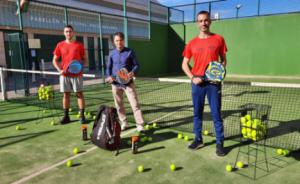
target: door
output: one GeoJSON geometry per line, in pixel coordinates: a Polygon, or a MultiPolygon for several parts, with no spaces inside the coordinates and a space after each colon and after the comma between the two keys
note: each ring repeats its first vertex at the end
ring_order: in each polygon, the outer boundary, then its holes
{"type": "MultiPolygon", "coordinates": [[[[16,33],[7,33],[8,43],[8,51],[10,59],[10,68],[15,69],[28,69],[29,67],[28,56],[27,52],[28,52],[27,42],[25,42],[25,37],[23,33],[18,32],[16,33]]],[[[13,88],[16,93],[20,93],[26,95],[30,94],[29,93],[29,83],[28,79],[29,79],[28,73],[14,72],[8,72],[11,73],[7,76],[12,80],[9,80],[9,85],[13,87],[13,88]]]]}

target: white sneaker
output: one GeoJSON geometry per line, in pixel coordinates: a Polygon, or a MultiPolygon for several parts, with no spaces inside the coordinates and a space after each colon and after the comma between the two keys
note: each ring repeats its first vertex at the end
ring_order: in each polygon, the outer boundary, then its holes
{"type": "Polygon", "coordinates": [[[121,130],[123,131],[127,129],[128,127],[128,123],[126,122],[121,122],[121,130]]]}
{"type": "Polygon", "coordinates": [[[144,131],[144,127],[141,125],[137,125],[137,131],[139,132],[144,131]]]}

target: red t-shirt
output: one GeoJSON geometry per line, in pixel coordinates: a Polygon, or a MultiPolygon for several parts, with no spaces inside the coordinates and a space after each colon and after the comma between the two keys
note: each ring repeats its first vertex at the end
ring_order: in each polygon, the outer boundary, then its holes
{"type": "Polygon", "coordinates": [[[226,54],[227,50],[226,44],[224,38],[218,34],[214,34],[209,37],[204,39],[197,37],[196,37],[189,41],[184,50],[182,56],[188,58],[189,60],[192,56],[194,59],[194,65],[191,71],[193,75],[198,76],[204,76],[205,70],[206,70],[206,66],[212,61],[218,61],[220,55],[223,56],[226,54]]]}
{"type": "MultiPolygon", "coordinates": [[[[53,53],[55,55],[60,58],[61,58],[62,62],[61,61],[62,70],[66,73],[68,67],[72,60],[78,60],[83,62],[83,57],[84,59],[85,52],[83,44],[77,41],[72,42],[68,43],[66,41],[62,41],[58,43],[53,53]]],[[[82,72],[78,74],[64,74],[64,76],[82,76],[82,72]]]]}

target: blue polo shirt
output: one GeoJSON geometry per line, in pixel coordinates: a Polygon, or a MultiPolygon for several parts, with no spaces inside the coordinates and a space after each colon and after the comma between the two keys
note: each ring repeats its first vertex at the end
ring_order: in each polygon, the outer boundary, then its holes
{"type": "Polygon", "coordinates": [[[116,74],[121,68],[125,68],[129,71],[127,72],[133,72],[135,75],[139,68],[139,63],[136,57],[135,53],[132,49],[128,48],[125,47],[122,51],[120,51],[116,49],[112,50],[109,55],[109,58],[106,64],[106,76],[116,76],[116,74]]]}

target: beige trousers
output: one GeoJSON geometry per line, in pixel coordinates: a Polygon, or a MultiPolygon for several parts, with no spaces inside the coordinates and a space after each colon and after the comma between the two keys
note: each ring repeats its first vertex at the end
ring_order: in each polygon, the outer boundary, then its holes
{"type": "Polygon", "coordinates": [[[130,104],[133,112],[137,127],[139,125],[143,125],[144,123],[144,121],[141,109],[138,101],[137,94],[136,92],[134,83],[133,82],[125,88],[114,86],[116,85],[112,85],[112,92],[119,119],[122,122],[126,122],[127,124],[127,120],[124,106],[123,99],[123,95],[125,91],[125,93],[130,104]]]}

